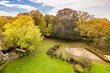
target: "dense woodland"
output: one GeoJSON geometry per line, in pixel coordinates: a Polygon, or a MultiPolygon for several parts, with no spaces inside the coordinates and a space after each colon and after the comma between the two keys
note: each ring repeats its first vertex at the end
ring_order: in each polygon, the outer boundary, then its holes
{"type": "Polygon", "coordinates": [[[45,37],[54,38],[65,40],[76,41],[80,41],[84,42],[88,44],[92,47],[94,47],[99,50],[101,51],[105,51],[102,53],[109,54],[110,54],[110,22],[108,19],[104,18],[96,18],[92,15],[87,12],[83,11],[78,11],[67,8],[65,8],[63,9],[58,11],[56,15],[57,16],[51,15],[46,14],[45,16],[37,10],[33,11],[33,10],[29,12],[25,13],[19,13],[16,17],[6,16],[1,16],[0,19],[0,23],[1,41],[3,42],[1,45],[3,49],[4,50],[8,50],[11,48],[15,49],[14,48],[18,47],[22,49],[26,49],[28,52],[34,50],[35,46],[45,37]]]}

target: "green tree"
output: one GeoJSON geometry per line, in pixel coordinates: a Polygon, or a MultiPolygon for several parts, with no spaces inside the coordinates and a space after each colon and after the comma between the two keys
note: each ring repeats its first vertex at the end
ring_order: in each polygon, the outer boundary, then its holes
{"type": "Polygon", "coordinates": [[[8,23],[3,27],[6,29],[5,32],[2,33],[5,37],[6,40],[14,46],[10,46],[13,47],[20,47],[21,49],[25,49],[30,51],[34,50],[36,46],[42,39],[41,33],[40,32],[39,27],[34,25],[34,22],[30,16],[21,16],[17,17],[12,23],[8,23]]]}
{"type": "Polygon", "coordinates": [[[51,32],[53,31],[53,26],[52,22],[54,17],[53,15],[45,15],[46,28],[45,32],[46,31],[45,37],[46,36],[51,36],[51,32]]]}

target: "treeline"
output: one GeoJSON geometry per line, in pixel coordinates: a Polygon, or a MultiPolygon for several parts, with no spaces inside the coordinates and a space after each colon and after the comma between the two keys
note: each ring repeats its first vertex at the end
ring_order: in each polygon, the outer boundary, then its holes
{"type": "MultiPolygon", "coordinates": [[[[0,17],[0,24],[1,32],[3,32],[3,34],[6,40],[10,43],[9,41],[11,40],[11,43],[14,42],[13,45],[17,45],[17,47],[19,46],[23,48],[29,48],[29,42],[31,45],[34,44],[30,41],[32,41],[35,43],[38,39],[34,40],[35,41],[31,40],[34,38],[35,39],[35,37],[34,37],[30,39],[29,36],[26,40],[26,36],[27,32],[31,32],[27,34],[31,36],[30,37],[35,35],[37,37],[39,35],[42,39],[42,36],[49,37],[57,38],[60,39],[76,41],[82,40],[88,43],[97,48],[101,48],[103,50],[110,51],[110,21],[108,19],[104,18],[94,18],[94,16],[89,14],[88,12],[82,11],[78,11],[67,8],[65,8],[63,9],[58,11],[56,15],[57,16],[50,15],[46,14],[48,15],[42,16],[44,15],[37,10],[33,11],[32,11],[25,13],[20,13],[15,17],[0,17]],[[30,28],[29,30],[30,25],[33,25],[32,26],[32,30],[36,32],[33,33],[30,28]],[[15,41],[15,37],[16,36],[17,37],[18,35],[21,35],[21,37],[19,36],[17,40],[16,38],[16,43],[15,41]],[[39,34],[35,34],[39,29],[41,31],[37,32],[39,34]],[[25,30],[24,33],[20,34],[23,30],[25,30]],[[12,24],[16,27],[11,27],[12,25],[12,24]],[[17,35],[12,36],[14,37],[11,36],[13,35],[11,34],[15,34],[17,35]],[[22,39],[19,43],[20,37],[22,39]],[[22,43],[25,39],[26,42],[22,43]],[[12,30],[8,30],[12,28],[14,29],[12,30]],[[21,30],[18,31],[19,27],[21,30]],[[33,28],[33,27],[37,27],[38,28],[33,28]],[[38,30],[34,30],[34,29],[38,29],[38,30]],[[16,30],[17,32],[14,32],[16,30]],[[26,24],[31,24],[29,25],[26,24]],[[31,34],[32,32],[33,34],[31,34]],[[21,28],[22,27],[24,28],[21,28]],[[13,30],[13,33],[12,32],[13,30]],[[12,38],[14,39],[11,39],[12,38]]],[[[33,46],[31,46],[32,49],[33,46]]]]}

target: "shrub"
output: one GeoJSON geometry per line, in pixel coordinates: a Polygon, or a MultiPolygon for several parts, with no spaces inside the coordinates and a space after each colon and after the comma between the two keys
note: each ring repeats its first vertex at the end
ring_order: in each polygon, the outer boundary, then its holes
{"type": "Polygon", "coordinates": [[[5,62],[4,64],[0,66],[0,73],[2,73],[9,63],[10,62],[5,62]]]}
{"type": "Polygon", "coordinates": [[[23,57],[23,54],[21,52],[20,57],[23,57]]]}
{"type": "Polygon", "coordinates": [[[53,57],[58,58],[56,54],[56,52],[59,48],[61,46],[58,45],[56,45],[52,47],[47,51],[47,55],[51,55],[51,57],[53,57]]]}
{"type": "Polygon", "coordinates": [[[70,63],[73,63],[75,60],[71,57],[70,59],[70,63]]]}
{"type": "Polygon", "coordinates": [[[85,71],[80,65],[76,64],[75,67],[76,71],[78,71],[80,73],[85,73],[85,71]]]}
{"type": "Polygon", "coordinates": [[[4,60],[0,62],[0,66],[6,62],[4,60]]]}
{"type": "Polygon", "coordinates": [[[90,70],[92,66],[92,61],[87,57],[83,56],[78,60],[79,64],[81,64],[81,65],[85,70],[87,70],[85,69],[90,70]]]}
{"type": "Polygon", "coordinates": [[[62,59],[62,53],[60,53],[59,58],[60,59],[62,59]]]}

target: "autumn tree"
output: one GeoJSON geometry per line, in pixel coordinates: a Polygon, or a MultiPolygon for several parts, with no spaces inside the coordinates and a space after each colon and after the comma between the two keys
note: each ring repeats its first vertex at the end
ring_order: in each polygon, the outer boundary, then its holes
{"type": "Polygon", "coordinates": [[[54,24],[53,37],[60,38],[61,39],[65,39],[72,40],[79,39],[79,35],[78,28],[76,27],[78,27],[76,23],[77,23],[78,20],[77,15],[77,11],[67,8],[62,9],[64,10],[59,10],[57,13],[56,17],[54,19],[54,24]]]}
{"type": "Polygon", "coordinates": [[[98,19],[94,19],[92,27],[92,31],[95,33],[93,33],[95,37],[97,34],[97,38],[98,36],[99,38],[104,35],[102,34],[106,31],[109,24],[109,21],[108,20],[104,18],[105,19],[99,18],[98,19]]]}
{"type": "Polygon", "coordinates": [[[89,14],[88,12],[83,11],[79,11],[77,12],[78,14],[78,20],[77,24],[79,29],[80,29],[80,36],[84,37],[88,37],[90,35],[90,31],[92,28],[91,29],[92,24],[92,20],[94,20],[94,16],[89,14]]]}
{"type": "Polygon", "coordinates": [[[109,21],[108,20],[104,18],[105,19],[99,18],[94,18],[96,19],[92,20],[91,26],[91,30],[88,31],[89,34],[88,37],[92,37],[93,42],[95,46],[98,46],[100,44],[100,40],[103,36],[106,31],[109,24],[109,21]]]}
{"type": "Polygon", "coordinates": [[[108,25],[106,30],[103,34],[103,37],[101,39],[101,43],[105,44],[104,45],[104,49],[106,46],[107,50],[109,50],[110,52],[110,23],[109,21],[109,25],[108,25]]]}
{"type": "Polygon", "coordinates": [[[90,13],[80,11],[79,13],[78,11],[78,15],[79,21],[78,22],[78,26],[80,30],[80,36],[86,41],[90,43],[94,43],[91,45],[96,46],[98,46],[100,44],[100,40],[103,36],[103,35],[106,30],[109,23],[109,21],[108,20],[104,18],[105,19],[99,18],[94,18],[93,15],[88,14],[90,13]]]}
{"type": "Polygon", "coordinates": [[[12,23],[8,23],[4,26],[5,30],[6,31],[2,33],[5,37],[6,40],[11,44],[13,45],[10,47],[16,47],[14,48],[19,47],[22,49],[25,49],[30,51],[34,50],[36,46],[42,39],[41,33],[40,32],[39,27],[34,25],[34,22],[30,16],[20,16],[16,18],[12,23]]]}
{"type": "Polygon", "coordinates": [[[13,17],[9,16],[0,16],[0,26],[1,30],[2,28],[5,24],[13,21],[13,17]]]}
{"type": "Polygon", "coordinates": [[[24,13],[20,13],[16,16],[18,17],[19,16],[30,16],[30,13],[26,12],[24,13]]]}
{"type": "Polygon", "coordinates": [[[0,18],[0,27],[1,29],[4,25],[5,23],[6,25],[6,19],[1,17],[0,18]]]}
{"type": "Polygon", "coordinates": [[[40,28],[40,30],[44,37],[45,36],[50,36],[52,31],[52,26],[51,19],[52,21],[52,16],[46,15],[45,17],[37,10],[33,11],[31,11],[30,14],[34,21],[35,25],[39,26],[40,28]]]}
{"type": "Polygon", "coordinates": [[[52,19],[53,20],[55,16],[46,14],[45,17],[46,26],[48,27],[48,25],[52,23],[52,19]]]}
{"type": "Polygon", "coordinates": [[[34,21],[35,25],[37,25],[38,26],[43,24],[44,22],[45,24],[44,20],[44,16],[41,14],[43,13],[41,13],[37,10],[32,10],[32,11],[23,13],[19,13],[17,16],[31,16],[34,21]]]}
{"type": "Polygon", "coordinates": [[[51,21],[53,18],[54,17],[49,15],[43,16],[42,12],[41,14],[38,10],[31,10],[33,11],[22,13],[20,13],[16,16],[31,16],[31,17],[34,21],[35,26],[39,26],[40,30],[40,32],[41,32],[43,36],[50,36],[52,31],[52,25],[51,21]]]}
{"type": "Polygon", "coordinates": [[[45,36],[51,36],[51,32],[53,31],[53,23],[52,22],[55,16],[46,14],[45,17],[46,27],[46,31],[45,29],[46,33],[45,36]]]}

